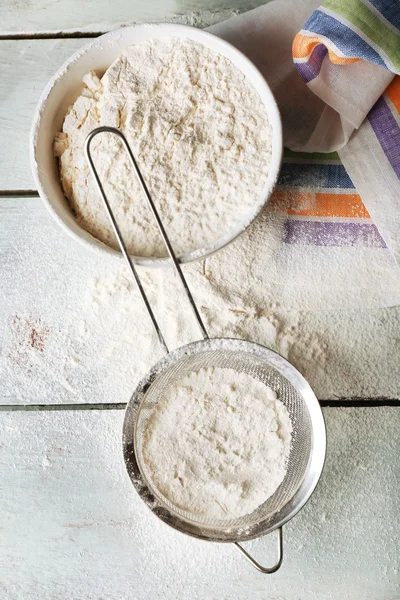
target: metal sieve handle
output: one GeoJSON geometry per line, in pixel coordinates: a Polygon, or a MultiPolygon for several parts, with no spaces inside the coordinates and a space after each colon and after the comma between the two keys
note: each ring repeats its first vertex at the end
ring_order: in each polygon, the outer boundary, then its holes
{"type": "MultiPolygon", "coordinates": [[[[145,292],[133,261],[127,249],[124,241],[94,164],[91,153],[91,143],[95,136],[101,133],[112,133],[120,138],[127,152],[132,165],[135,171],[150,208],[175,269],[181,282],[194,314],[204,339],[209,339],[209,337],[184,276],[178,259],[175,254],[142,175],[129,145],[124,135],[116,128],[104,126],[95,129],[89,133],[85,141],[84,150],[91,172],[96,182],[122,253],[127,263],[139,290],[140,294],[151,320],[160,342],[167,353],[169,352],[168,348],[145,292]]],[[[261,565],[237,542],[233,542],[239,551],[247,558],[254,567],[264,574],[274,573],[280,568],[283,557],[283,544],[282,527],[280,527],[278,544],[279,558],[275,566],[268,568],[261,565]]]]}
{"type": "Polygon", "coordinates": [[[209,339],[209,337],[184,276],[178,259],[175,254],[142,175],[137,164],[136,160],[126,139],[120,130],[112,127],[104,126],[95,129],[89,133],[85,141],[84,147],[85,155],[89,164],[90,169],[99,189],[111,223],[123,255],[128,265],[136,283],[159,340],[167,354],[169,351],[164,338],[149,302],[134,264],[131,257],[128,252],[112,210],[108,201],[96,169],[93,162],[90,146],[92,141],[95,136],[101,133],[110,133],[118,136],[121,140],[127,152],[140,184],[164,242],[175,269],[178,275],[190,304],[204,339],[209,339]]]}
{"type": "Polygon", "coordinates": [[[244,549],[242,545],[235,541],[234,544],[238,549],[255,568],[259,571],[264,574],[270,574],[274,573],[279,570],[282,563],[283,557],[283,527],[281,526],[278,530],[279,537],[278,538],[278,562],[272,567],[264,567],[258,562],[244,549]]]}

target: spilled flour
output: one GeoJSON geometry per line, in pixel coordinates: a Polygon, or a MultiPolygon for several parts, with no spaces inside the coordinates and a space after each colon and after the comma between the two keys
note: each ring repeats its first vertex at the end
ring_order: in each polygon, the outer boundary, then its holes
{"type": "MultiPolygon", "coordinates": [[[[311,368],[315,378],[324,372],[328,357],[327,342],[316,334],[307,330],[302,322],[302,314],[297,311],[285,311],[279,305],[258,294],[258,287],[251,272],[242,281],[241,293],[237,288],[230,290],[229,284],[218,271],[218,255],[205,261],[185,266],[185,275],[210,337],[228,337],[251,340],[271,348],[287,358],[305,375],[311,368]]],[[[78,326],[82,346],[91,345],[91,339],[96,338],[96,355],[99,365],[103,364],[109,374],[108,381],[112,381],[114,372],[119,374],[118,388],[121,389],[121,382],[134,382],[125,390],[128,398],[134,386],[155,362],[164,354],[153,331],[151,323],[127,269],[123,267],[108,276],[92,280],[86,294],[81,319],[78,326]],[[102,338],[102,331],[108,331],[107,339],[102,338]]],[[[170,270],[139,270],[151,304],[170,350],[200,338],[199,330],[177,276],[170,270]]]]}
{"type": "MultiPolygon", "coordinates": [[[[6,404],[101,403],[126,403],[140,379],[163,354],[135,286],[122,262],[98,257],[90,253],[83,255],[81,247],[59,233],[41,211],[24,210],[15,217],[29,249],[22,265],[19,261],[18,246],[12,244],[4,272],[3,326],[1,331],[0,374],[2,382],[2,402],[6,404]],[[65,275],[60,278],[60,267],[65,275]]],[[[269,347],[289,359],[307,379],[319,398],[380,397],[397,398],[400,390],[396,354],[399,336],[399,310],[291,310],[294,304],[301,308],[299,294],[307,291],[305,286],[299,288],[291,303],[284,301],[274,281],[286,290],[291,281],[287,273],[275,275],[258,242],[266,231],[260,218],[247,233],[230,246],[203,262],[185,266],[184,271],[210,335],[249,339],[269,347]]],[[[170,269],[149,271],[139,270],[170,349],[199,338],[200,334],[177,280],[170,269]]],[[[315,298],[315,285],[309,284],[315,298]]]]}
{"type": "MultiPolygon", "coordinates": [[[[2,384],[2,402],[22,404],[125,403],[140,379],[161,356],[162,352],[136,289],[122,261],[82,252],[82,248],[59,233],[42,209],[32,208],[38,201],[32,200],[22,212],[15,213],[12,225],[22,242],[30,249],[21,263],[17,244],[12,244],[7,252],[2,279],[4,288],[3,323],[1,332],[0,373],[2,384]]],[[[400,389],[395,348],[399,345],[399,309],[341,311],[337,308],[312,312],[304,298],[309,292],[322,305],[314,280],[305,279],[302,286],[292,275],[291,262],[279,262],[281,268],[276,270],[275,247],[269,236],[269,219],[264,213],[241,238],[204,262],[185,266],[184,271],[210,335],[249,339],[267,346],[288,358],[308,380],[319,398],[380,397],[397,398],[400,389]],[[282,299],[282,291],[290,292],[282,299]]],[[[144,285],[156,313],[170,349],[199,338],[200,334],[179,283],[170,269],[148,271],[140,269],[144,285]]]]}
{"type": "Polygon", "coordinates": [[[209,367],[194,371],[174,383],[168,388],[147,422],[143,439],[143,457],[149,479],[160,493],[177,507],[194,515],[209,519],[227,520],[240,518],[251,513],[268,499],[283,481],[290,449],[292,426],[288,411],[272,389],[247,374],[233,369],[209,367]]]}

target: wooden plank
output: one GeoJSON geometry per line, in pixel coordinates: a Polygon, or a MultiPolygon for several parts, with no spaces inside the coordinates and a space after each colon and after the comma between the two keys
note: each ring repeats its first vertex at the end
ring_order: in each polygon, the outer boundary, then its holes
{"type": "Polygon", "coordinates": [[[17,3],[12,0],[2,0],[0,7],[0,18],[1,28],[0,33],[12,35],[16,33],[31,34],[54,32],[104,32],[121,26],[148,21],[162,21],[183,22],[198,25],[205,17],[210,24],[215,22],[215,13],[220,21],[219,14],[228,16],[235,11],[242,12],[266,3],[260,0],[203,0],[199,3],[192,0],[159,0],[151,2],[118,0],[111,3],[106,0],[54,0],[38,0],[33,4],[26,0],[21,0],[17,3]]]}
{"type": "MultiPolygon", "coordinates": [[[[58,404],[126,402],[138,381],[161,354],[142,304],[119,259],[99,257],[69,238],[53,221],[39,198],[0,198],[0,288],[2,292],[0,307],[0,404],[58,404]],[[137,361],[131,359],[139,354],[137,361]]],[[[400,338],[400,307],[388,309],[311,312],[291,311],[266,306],[275,312],[260,331],[249,322],[249,336],[287,356],[310,382],[320,399],[399,397],[398,342],[400,338]]],[[[145,275],[146,287],[154,301],[157,294],[166,299],[162,323],[171,320],[180,334],[171,343],[171,347],[196,339],[198,332],[194,325],[189,329],[190,314],[183,298],[175,298],[172,288],[176,283],[167,270],[145,275]]],[[[215,286],[201,275],[201,265],[195,264],[187,268],[186,272],[199,306],[205,305],[215,286]]],[[[236,317],[227,301],[220,300],[220,313],[212,328],[213,335],[231,335],[236,317]]],[[[202,308],[203,316],[207,318],[206,309],[202,308]]],[[[269,287],[266,279],[262,285],[269,287]]]]}
{"type": "MultiPolygon", "coordinates": [[[[400,412],[397,408],[329,409],[324,410],[328,431],[328,454],[324,474],[310,502],[284,529],[284,562],[280,571],[271,577],[259,575],[231,546],[197,541],[170,529],[151,514],[136,495],[125,472],[121,450],[122,411],[46,413],[2,413],[0,423],[0,463],[2,467],[0,526],[2,541],[0,548],[2,600],[50,600],[54,598],[79,600],[132,598],[136,600],[205,598],[209,599],[248,598],[263,600],[267,597],[290,600],[323,598],[327,600],[379,600],[400,597],[400,575],[398,570],[400,513],[400,481],[398,468],[400,412]]],[[[268,564],[273,561],[276,538],[272,535],[248,544],[253,553],[268,564]]]]}
{"type": "Polygon", "coordinates": [[[49,79],[70,55],[87,41],[83,39],[0,41],[0,67],[2,75],[2,84],[0,92],[0,137],[2,144],[0,151],[0,190],[13,190],[34,189],[34,185],[30,170],[29,159],[29,133],[35,109],[40,96],[49,79]]]}

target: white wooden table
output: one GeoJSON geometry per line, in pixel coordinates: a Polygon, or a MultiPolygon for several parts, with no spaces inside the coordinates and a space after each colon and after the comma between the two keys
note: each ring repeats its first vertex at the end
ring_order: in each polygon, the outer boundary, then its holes
{"type": "MultiPolygon", "coordinates": [[[[400,330],[400,309],[395,308],[300,315],[303,330],[324,339],[332,357],[323,373],[315,374],[310,366],[308,376],[324,406],[329,441],[326,467],[320,485],[304,510],[285,527],[285,560],[280,572],[268,577],[259,575],[230,546],[207,544],[181,535],[156,520],[136,496],[125,473],[120,445],[123,407],[139,374],[119,365],[119,355],[129,356],[129,339],[122,339],[123,326],[114,319],[101,319],[103,330],[92,332],[96,348],[79,363],[79,347],[82,331],[82,300],[93,278],[115,271],[115,263],[99,259],[71,242],[52,222],[35,191],[28,163],[28,134],[35,105],[47,80],[68,56],[89,38],[124,24],[149,20],[169,20],[205,26],[262,3],[258,0],[204,0],[192,3],[181,0],[114,0],[2,1],[0,8],[0,138],[0,291],[0,369],[2,381],[0,403],[0,600],[88,600],[204,598],[217,600],[237,598],[296,600],[301,599],[400,600],[400,416],[398,363],[400,330]],[[98,368],[100,354],[118,371],[120,387],[108,386],[107,361],[98,368]],[[367,376],[359,377],[357,356],[368,362],[367,376]],[[111,351],[100,340],[113,341],[111,351]]],[[[251,543],[253,552],[268,562],[275,555],[274,535],[251,543]]],[[[134,299],[125,301],[125,319],[133,318],[138,310],[134,299]]],[[[143,357],[142,370],[152,362],[152,356],[143,357]]],[[[97,310],[108,311],[111,305],[102,305],[97,310]]]]}

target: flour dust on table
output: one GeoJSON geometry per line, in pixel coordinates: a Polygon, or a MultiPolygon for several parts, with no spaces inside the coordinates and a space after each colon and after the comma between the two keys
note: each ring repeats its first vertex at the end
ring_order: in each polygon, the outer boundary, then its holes
{"type": "MultiPolygon", "coordinates": [[[[2,382],[1,403],[29,404],[127,402],[139,381],[163,354],[129,272],[110,257],[100,259],[93,253],[88,253],[82,261],[82,248],[58,232],[42,207],[36,208],[37,200],[25,200],[22,209],[17,204],[13,199],[9,222],[19,244],[7,240],[3,270],[3,287],[8,290],[3,303],[2,351],[0,355],[0,371],[2,382]],[[28,249],[21,264],[19,249],[22,243],[28,249]],[[66,277],[59,278],[60,264],[66,277]]],[[[265,345],[288,359],[305,377],[321,400],[356,396],[397,398],[400,387],[395,348],[399,340],[399,309],[310,312],[291,309],[274,296],[269,270],[262,274],[258,251],[261,246],[253,247],[255,225],[236,242],[204,262],[184,266],[185,274],[210,336],[247,339],[265,345]]],[[[153,270],[141,269],[145,287],[171,350],[199,338],[199,332],[178,281],[169,269],[153,270]]],[[[262,227],[263,217],[257,221],[262,227]]]]}
{"type": "Polygon", "coordinates": [[[161,494],[176,507],[198,517],[208,519],[229,520],[241,518],[251,513],[267,500],[276,490],[284,479],[291,442],[292,424],[287,409],[271,388],[247,374],[233,369],[210,367],[191,372],[168,388],[148,420],[143,437],[143,458],[150,481],[161,494]]]}
{"type": "MultiPolygon", "coordinates": [[[[263,102],[245,75],[226,58],[193,41],[167,37],[157,40],[149,40],[125,49],[100,80],[93,71],[84,77],[84,90],[66,115],[61,133],[57,134],[54,144],[54,154],[59,157],[60,175],[64,191],[80,225],[94,236],[114,248],[118,248],[108,217],[89,171],[83,148],[86,136],[95,128],[104,125],[118,128],[125,134],[177,254],[213,245],[242,222],[261,193],[267,177],[271,155],[272,134],[263,102]]],[[[103,132],[92,144],[94,162],[129,251],[139,256],[164,256],[166,251],[133,169],[119,139],[103,132]]]]}
{"type": "MultiPolygon", "coordinates": [[[[123,268],[95,279],[89,283],[81,308],[81,317],[76,324],[78,342],[76,346],[81,361],[86,364],[92,360],[88,355],[95,356],[96,371],[102,382],[100,393],[110,401],[127,400],[138,382],[163,353],[154,333],[149,319],[127,269],[123,268]],[[106,366],[107,378],[101,374],[106,366]]],[[[299,312],[287,311],[264,296],[263,304],[254,291],[257,283],[250,273],[243,283],[243,293],[239,295],[230,289],[229,282],[218,281],[209,275],[209,260],[205,265],[197,263],[185,267],[185,274],[209,333],[211,337],[228,337],[251,340],[271,348],[290,360],[307,376],[312,376],[314,384],[325,381],[329,353],[326,341],[312,331],[305,329],[299,312]]],[[[167,270],[142,270],[141,274],[145,288],[170,350],[199,338],[198,327],[186,304],[187,300],[174,274],[167,270]]]]}

